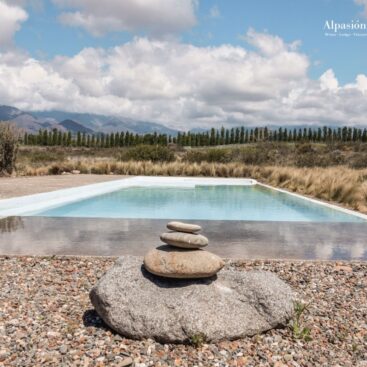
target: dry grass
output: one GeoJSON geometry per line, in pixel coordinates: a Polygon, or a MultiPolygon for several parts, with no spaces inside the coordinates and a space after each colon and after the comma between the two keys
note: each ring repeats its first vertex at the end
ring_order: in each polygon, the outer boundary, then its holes
{"type": "Polygon", "coordinates": [[[264,168],[267,172],[264,176],[262,171],[257,179],[271,185],[327,201],[337,203],[362,212],[367,213],[367,170],[357,170],[339,166],[340,167],[322,168],[305,168],[283,167],[268,167],[264,168]]]}
{"type": "Polygon", "coordinates": [[[220,177],[250,177],[264,183],[323,200],[336,203],[362,212],[367,213],[367,169],[358,170],[342,166],[326,168],[305,168],[247,165],[240,163],[189,163],[185,162],[153,163],[149,161],[141,162],[121,162],[114,158],[100,157],[84,157],[80,159],[72,156],[65,160],[51,164],[36,167],[28,165],[18,166],[18,174],[30,176],[35,175],[43,175],[54,173],[69,172],[73,170],[78,170],[82,173],[107,174],[166,176],[197,176],[220,177]]]}

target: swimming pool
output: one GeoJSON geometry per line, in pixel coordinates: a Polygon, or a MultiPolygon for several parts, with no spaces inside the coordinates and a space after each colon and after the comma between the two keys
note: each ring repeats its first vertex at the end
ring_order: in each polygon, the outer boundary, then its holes
{"type": "Polygon", "coordinates": [[[129,187],[49,209],[31,212],[26,215],[50,217],[107,218],[158,219],[203,220],[209,220],[278,221],[317,222],[364,222],[365,220],[355,215],[348,214],[338,209],[323,205],[256,184],[252,185],[226,185],[221,184],[212,186],[198,185],[187,187],[166,187],[162,186],[144,187],[129,187]]]}
{"type": "Polygon", "coordinates": [[[203,234],[209,238],[211,251],[223,257],[253,259],[310,259],[367,260],[367,216],[363,214],[260,184],[250,179],[163,177],[131,177],[124,179],[10,199],[0,200],[0,255],[84,255],[97,256],[144,255],[148,249],[159,244],[159,234],[164,231],[168,220],[184,220],[203,226],[203,234]]]}
{"type": "Polygon", "coordinates": [[[157,219],[237,221],[263,221],[352,223],[367,223],[367,216],[360,213],[342,208],[264,185],[250,179],[206,178],[178,177],[158,177],[139,176],[118,180],[9,199],[0,200],[0,217],[19,216],[86,218],[157,219]]]}

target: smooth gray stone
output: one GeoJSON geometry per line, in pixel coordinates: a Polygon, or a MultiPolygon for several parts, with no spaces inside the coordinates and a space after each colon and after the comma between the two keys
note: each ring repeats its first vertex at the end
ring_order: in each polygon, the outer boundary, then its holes
{"type": "Polygon", "coordinates": [[[213,278],[194,280],[180,280],[156,277],[145,270],[142,266],[142,258],[129,256],[125,256],[118,259],[114,266],[102,277],[90,292],[91,301],[103,321],[116,331],[126,337],[136,339],[151,338],[163,342],[186,342],[195,335],[204,334],[208,341],[215,341],[223,339],[231,340],[254,335],[279,326],[285,326],[293,314],[293,293],[290,287],[271,272],[257,271],[241,271],[226,267],[213,278]]]}
{"type": "Polygon", "coordinates": [[[182,279],[205,278],[210,277],[214,275],[223,268],[224,262],[220,257],[207,251],[192,249],[192,250],[175,248],[170,246],[165,245],[149,251],[144,258],[144,266],[149,272],[156,275],[165,277],[182,279]]]}
{"type": "Polygon", "coordinates": [[[168,232],[160,234],[161,241],[172,246],[183,248],[192,249],[196,249],[204,247],[208,245],[208,239],[204,236],[196,234],[183,233],[179,232],[168,232]]]}
{"type": "Polygon", "coordinates": [[[194,224],[185,223],[176,221],[172,221],[167,224],[167,228],[174,231],[190,233],[196,233],[201,231],[201,226],[194,224]]]}

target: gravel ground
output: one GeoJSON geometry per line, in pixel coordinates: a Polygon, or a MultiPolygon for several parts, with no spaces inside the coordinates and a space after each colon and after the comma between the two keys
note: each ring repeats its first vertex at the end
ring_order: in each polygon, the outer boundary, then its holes
{"type": "Polygon", "coordinates": [[[135,367],[154,366],[350,366],[367,367],[367,263],[352,262],[250,261],[233,261],[227,265],[244,269],[262,269],[272,271],[292,286],[300,299],[309,304],[308,310],[302,316],[302,327],[309,327],[312,340],[296,339],[291,328],[274,330],[264,334],[241,340],[207,344],[196,347],[189,345],[163,345],[150,340],[139,341],[127,340],[115,334],[104,325],[92,309],[87,293],[96,281],[115,261],[110,258],[82,258],[0,257],[0,366],[128,366],[132,360],[135,367]]]}

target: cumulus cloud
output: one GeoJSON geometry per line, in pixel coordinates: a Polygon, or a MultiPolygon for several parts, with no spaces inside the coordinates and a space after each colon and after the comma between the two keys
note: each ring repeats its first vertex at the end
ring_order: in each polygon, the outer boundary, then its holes
{"type": "Polygon", "coordinates": [[[53,2],[62,8],[68,8],[60,16],[61,23],[71,26],[80,27],[97,36],[113,31],[145,31],[155,35],[163,35],[175,33],[192,27],[196,24],[195,9],[197,0],[119,0],[53,0],[53,2]]]}
{"type": "Polygon", "coordinates": [[[12,41],[14,34],[20,29],[21,23],[25,21],[28,17],[27,13],[20,6],[13,4],[0,0],[0,47],[8,46],[12,41]]]}
{"type": "Polygon", "coordinates": [[[263,54],[267,56],[278,54],[282,52],[291,51],[296,51],[299,47],[301,42],[298,40],[293,42],[287,45],[279,36],[275,36],[267,33],[261,33],[257,32],[251,27],[248,32],[243,36],[239,37],[256,48],[263,54]]]}
{"type": "Polygon", "coordinates": [[[337,90],[339,84],[337,79],[332,69],[328,69],[320,78],[320,86],[322,90],[337,90]]]}
{"type": "Polygon", "coordinates": [[[360,5],[364,7],[363,14],[367,19],[367,0],[355,0],[355,3],[358,5],[360,5]]]}
{"type": "Polygon", "coordinates": [[[200,47],[171,40],[155,40],[144,38],[136,38],[126,44],[109,49],[86,48],[73,57],[58,57],[49,62],[32,59],[26,56],[8,52],[0,55],[0,101],[28,110],[58,109],[76,112],[88,112],[123,116],[141,120],[161,122],[169,126],[184,129],[198,127],[277,124],[302,124],[307,123],[336,124],[362,124],[367,113],[367,75],[359,74],[355,82],[342,86],[330,68],[317,81],[307,77],[310,60],[293,45],[285,43],[281,38],[251,30],[246,34],[254,49],[230,45],[211,47],[200,47]]]}

